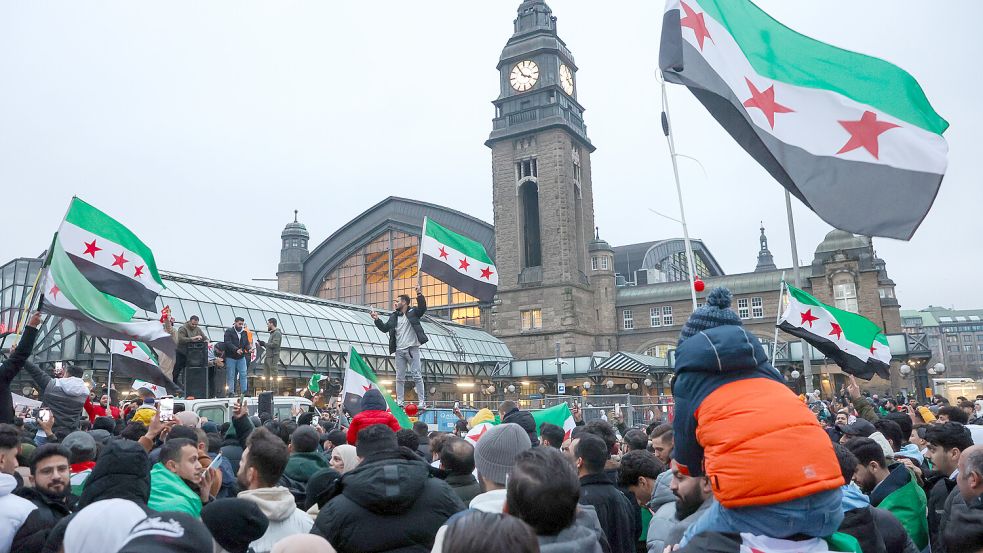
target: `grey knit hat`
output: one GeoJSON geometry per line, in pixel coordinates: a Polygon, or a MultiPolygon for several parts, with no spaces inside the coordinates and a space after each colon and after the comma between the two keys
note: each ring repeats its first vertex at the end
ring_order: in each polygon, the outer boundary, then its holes
{"type": "Polygon", "coordinates": [[[528,435],[518,424],[506,423],[492,427],[483,434],[475,446],[474,456],[477,472],[483,479],[501,485],[505,485],[508,476],[514,466],[516,456],[520,453],[531,448],[532,444],[528,435]]]}
{"type": "Polygon", "coordinates": [[[688,338],[702,331],[712,328],[725,325],[742,326],[742,322],[736,313],[729,308],[732,301],[732,293],[726,288],[719,287],[712,290],[707,297],[704,305],[693,312],[680,333],[679,344],[688,338]]]}

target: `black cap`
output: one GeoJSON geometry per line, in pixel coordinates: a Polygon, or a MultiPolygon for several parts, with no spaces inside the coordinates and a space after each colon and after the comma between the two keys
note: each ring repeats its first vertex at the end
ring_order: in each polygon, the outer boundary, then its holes
{"type": "Polygon", "coordinates": [[[213,547],[212,536],[202,522],[187,514],[179,512],[162,512],[150,516],[135,525],[125,543],[118,553],[195,553],[211,551],[213,547]]]}
{"type": "Polygon", "coordinates": [[[245,499],[235,498],[226,498],[213,501],[204,506],[201,512],[201,519],[211,532],[216,542],[224,549],[230,553],[246,553],[250,543],[258,539],[264,535],[269,525],[269,520],[256,503],[245,499]]]}
{"type": "Polygon", "coordinates": [[[841,424],[836,426],[843,434],[857,436],[868,437],[877,431],[873,424],[867,420],[859,417],[853,424],[841,424]]]}

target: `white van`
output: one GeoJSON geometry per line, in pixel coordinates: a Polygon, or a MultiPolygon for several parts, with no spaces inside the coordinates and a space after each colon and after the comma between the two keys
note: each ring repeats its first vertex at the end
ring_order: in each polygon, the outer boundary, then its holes
{"type": "MultiPolygon", "coordinates": [[[[192,399],[175,398],[175,410],[191,411],[201,417],[205,417],[210,421],[220,425],[231,420],[231,410],[233,405],[239,401],[238,396],[228,398],[192,399]]],[[[301,412],[307,412],[312,403],[309,399],[295,396],[273,396],[273,418],[279,420],[286,420],[293,417],[293,409],[297,408],[301,412]]],[[[250,414],[255,416],[258,406],[257,397],[244,397],[250,414]]]]}

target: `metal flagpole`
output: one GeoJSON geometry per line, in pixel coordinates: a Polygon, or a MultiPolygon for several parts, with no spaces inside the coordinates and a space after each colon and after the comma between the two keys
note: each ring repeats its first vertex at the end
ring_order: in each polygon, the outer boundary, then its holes
{"type": "MultiPolygon", "coordinates": [[[[109,341],[109,364],[107,380],[107,385],[106,394],[110,396],[110,391],[109,391],[112,387],[113,360],[113,341],[111,338],[109,341]]],[[[109,400],[112,400],[111,396],[109,400]]]]}
{"type": "Polygon", "coordinates": [[[673,134],[668,112],[668,102],[665,82],[660,75],[662,102],[662,109],[661,120],[664,134],[667,139],[670,152],[680,210],[681,224],[683,232],[688,266],[690,277],[690,288],[693,310],[697,310],[697,297],[695,287],[696,275],[692,248],[687,226],[683,202],[673,134]]]}
{"type": "MultiPolygon", "coordinates": [[[[797,246],[792,209],[791,196],[786,188],[785,193],[786,206],[792,257],[795,287],[802,288],[798,254],[797,253],[797,246]]],[[[809,349],[810,345],[801,339],[802,349],[803,377],[805,380],[805,389],[807,394],[811,394],[813,390],[811,362],[809,349]]]]}
{"type": "Polygon", "coordinates": [[[779,326],[783,311],[783,302],[785,287],[785,272],[783,270],[779,293],[778,312],[776,316],[776,324],[771,359],[773,365],[775,364],[775,360],[777,353],[777,349],[779,334],[779,326]]]}

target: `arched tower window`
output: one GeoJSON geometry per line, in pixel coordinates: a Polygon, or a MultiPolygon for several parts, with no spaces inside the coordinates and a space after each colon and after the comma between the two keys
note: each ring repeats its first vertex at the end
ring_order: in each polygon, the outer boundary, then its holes
{"type": "Polygon", "coordinates": [[[858,308],[857,291],[855,282],[852,275],[848,273],[839,273],[834,276],[832,280],[833,294],[836,307],[843,310],[858,313],[858,308]]]}
{"type": "Polygon", "coordinates": [[[520,225],[522,237],[523,267],[538,267],[542,264],[540,219],[538,185],[534,180],[528,180],[519,186],[519,193],[520,225]]]}

